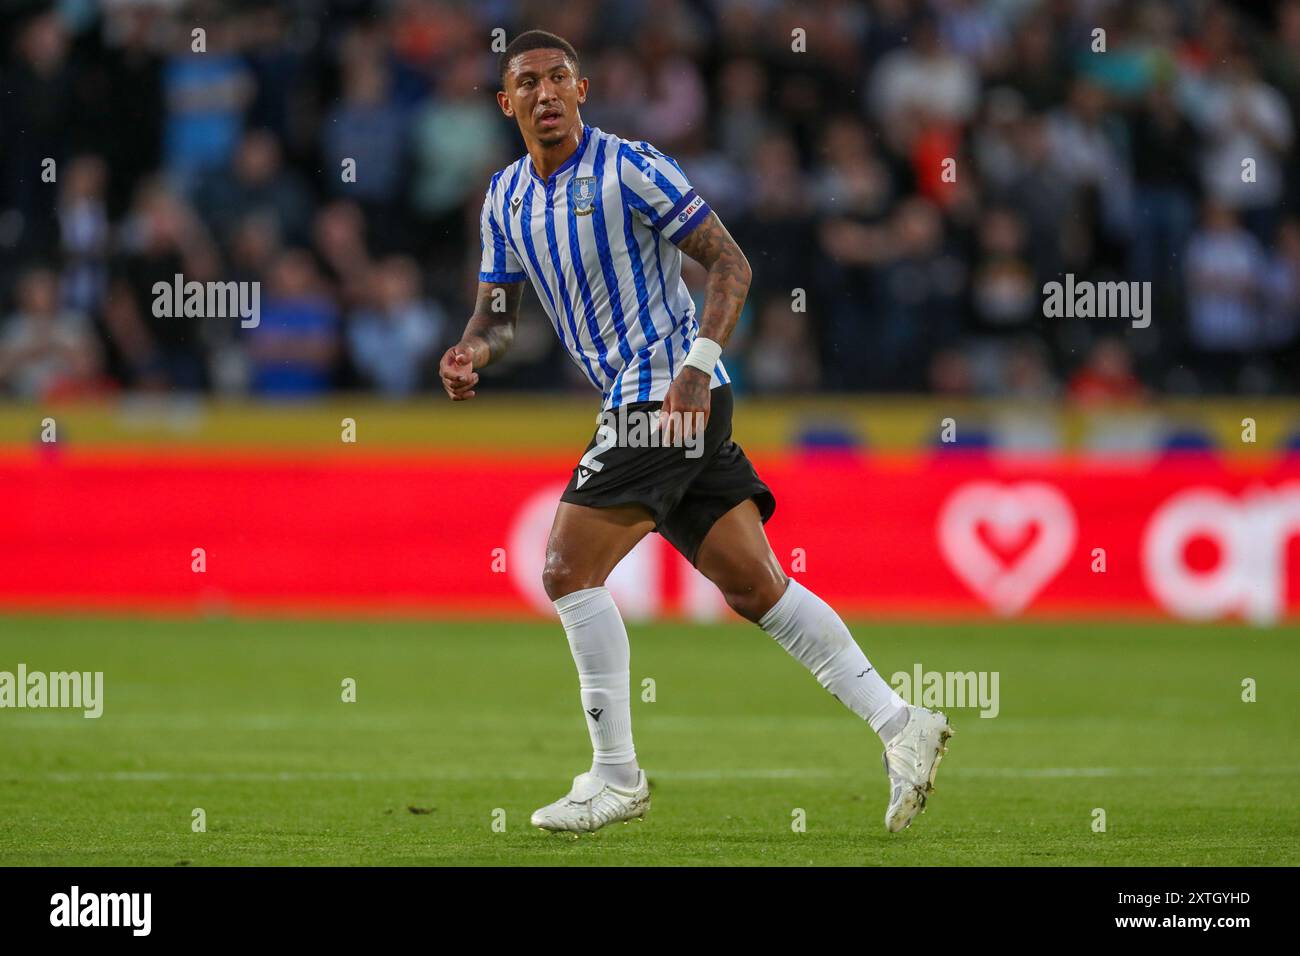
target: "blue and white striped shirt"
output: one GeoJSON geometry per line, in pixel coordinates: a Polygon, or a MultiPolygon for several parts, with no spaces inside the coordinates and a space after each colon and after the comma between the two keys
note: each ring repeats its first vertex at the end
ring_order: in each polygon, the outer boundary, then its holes
{"type": "MultiPolygon", "coordinates": [[[[633,142],[586,126],[576,152],[547,180],[540,178],[527,154],[492,177],[481,214],[481,282],[509,283],[530,280],[561,341],[591,383],[604,394],[604,409],[634,402],[661,401],[699,331],[693,302],[681,276],[681,252],[676,246],[709,215],[709,207],[695,191],[676,162],[644,142],[633,142]]],[[[720,360],[711,375],[711,388],[730,382],[720,360]]]]}

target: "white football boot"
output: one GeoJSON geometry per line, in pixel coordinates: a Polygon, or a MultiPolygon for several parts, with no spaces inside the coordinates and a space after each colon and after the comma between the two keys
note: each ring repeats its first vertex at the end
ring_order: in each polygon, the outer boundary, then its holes
{"type": "Polygon", "coordinates": [[[595,774],[587,772],[575,777],[571,791],[563,798],[534,812],[531,818],[532,825],[548,831],[580,833],[593,832],[610,823],[643,818],[650,805],[650,793],[645,772],[639,770],[636,787],[626,789],[614,786],[595,774]]]}
{"type": "Polygon", "coordinates": [[[947,753],[946,742],[954,733],[944,714],[908,705],[909,716],[906,726],[886,744],[882,757],[891,788],[890,800],[885,816],[885,825],[890,832],[898,832],[908,827],[917,814],[925,812],[928,795],[934,791],[934,781],[942,756],[947,753]]]}

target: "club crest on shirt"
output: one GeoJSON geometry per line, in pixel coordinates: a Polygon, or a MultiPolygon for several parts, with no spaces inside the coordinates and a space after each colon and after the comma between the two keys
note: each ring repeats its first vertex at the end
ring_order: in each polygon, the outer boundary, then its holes
{"type": "Polygon", "coordinates": [[[597,184],[596,176],[589,177],[575,177],[570,184],[569,193],[569,198],[576,215],[590,215],[593,210],[593,205],[596,194],[597,184]]]}

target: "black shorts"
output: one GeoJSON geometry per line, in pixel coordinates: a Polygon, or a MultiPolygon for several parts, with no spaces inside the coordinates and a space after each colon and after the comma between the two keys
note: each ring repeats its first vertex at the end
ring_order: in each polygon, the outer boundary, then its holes
{"type": "Polygon", "coordinates": [[[648,445],[647,430],[637,425],[656,418],[661,402],[635,403],[603,413],[596,431],[560,500],[589,507],[610,507],[635,503],[644,507],[655,521],[655,529],[694,565],[701,542],[716,521],[741,502],[753,498],[765,523],[775,511],[775,499],[769,488],[761,481],[740,446],[731,440],[733,400],[731,385],[721,385],[711,390],[710,413],[703,440],[693,447],[648,445]],[[628,424],[622,429],[616,427],[619,419],[628,424]]]}

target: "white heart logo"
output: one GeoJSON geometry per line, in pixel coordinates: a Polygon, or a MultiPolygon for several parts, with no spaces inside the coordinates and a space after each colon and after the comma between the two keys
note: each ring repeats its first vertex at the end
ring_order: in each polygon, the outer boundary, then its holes
{"type": "Polygon", "coordinates": [[[948,498],[940,512],[937,528],[939,548],[955,574],[996,612],[1007,617],[1021,612],[1061,570],[1075,546],[1076,522],[1072,505],[1059,490],[1045,483],[1027,482],[1004,485],[982,481],[959,486],[948,498]],[[1012,559],[1003,558],[990,544],[1005,552],[1029,540],[1012,559]]]}

